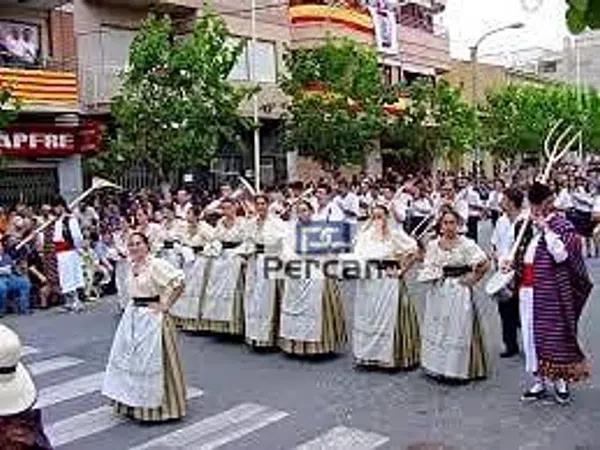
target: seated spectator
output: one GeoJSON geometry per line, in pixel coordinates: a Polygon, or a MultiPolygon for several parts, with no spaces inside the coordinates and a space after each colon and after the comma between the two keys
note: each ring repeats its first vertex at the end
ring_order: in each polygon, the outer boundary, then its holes
{"type": "Polygon", "coordinates": [[[15,450],[52,450],[52,446],[44,432],[41,417],[41,410],[33,409],[37,395],[36,388],[30,375],[25,367],[20,361],[22,349],[18,336],[10,329],[4,325],[0,325],[0,449],[15,450]]]}
{"type": "Polygon", "coordinates": [[[6,311],[7,301],[10,294],[16,294],[18,313],[22,314],[26,314],[30,312],[30,298],[31,284],[28,278],[24,274],[20,273],[18,268],[13,259],[4,249],[5,245],[9,240],[6,236],[0,240],[0,318],[6,311]]]}

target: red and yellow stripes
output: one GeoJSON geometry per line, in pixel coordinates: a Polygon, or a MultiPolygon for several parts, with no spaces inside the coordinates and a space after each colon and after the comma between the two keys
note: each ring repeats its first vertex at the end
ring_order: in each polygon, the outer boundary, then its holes
{"type": "Polygon", "coordinates": [[[29,70],[9,68],[0,68],[0,86],[9,90],[15,98],[25,104],[64,105],[75,105],[78,101],[78,87],[76,74],[72,72],[62,72],[42,70],[29,70]]]}
{"type": "Polygon", "coordinates": [[[370,15],[353,9],[341,7],[336,7],[324,5],[298,5],[289,8],[289,16],[291,24],[304,24],[328,22],[339,24],[364,33],[374,34],[374,26],[370,15]]]}

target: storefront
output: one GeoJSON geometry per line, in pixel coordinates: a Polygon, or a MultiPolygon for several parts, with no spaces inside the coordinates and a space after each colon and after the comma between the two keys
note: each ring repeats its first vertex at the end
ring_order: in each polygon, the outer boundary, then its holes
{"type": "Polygon", "coordinates": [[[76,120],[69,124],[51,123],[36,123],[21,120],[0,131],[0,154],[2,158],[2,166],[0,170],[0,205],[12,205],[18,202],[38,203],[47,201],[57,194],[63,195],[68,201],[82,191],[82,158],[99,151],[102,140],[102,130],[99,122],[87,120],[80,122],[76,120]]]}

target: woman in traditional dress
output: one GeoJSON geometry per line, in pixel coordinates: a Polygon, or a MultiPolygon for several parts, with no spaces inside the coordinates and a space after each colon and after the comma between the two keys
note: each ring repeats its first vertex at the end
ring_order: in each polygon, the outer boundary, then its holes
{"type": "Polygon", "coordinates": [[[216,224],[213,241],[208,244],[209,248],[205,253],[211,256],[211,268],[208,278],[202,305],[202,318],[198,326],[199,331],[207,331],[224,334],[237,335],[243,335],[244,321],[243,306],[244,278],[244,261],[243,256],[247,251],[245,247],[247,232],[245,218],[236,216],[236,204],[231,198],[221,200],[220,207],[223,215],[216,224]]]}
{"type": "Polygon", "coordinates": [[[299,278],[286,276],[281,303],[279,339],[279,346],[285,353],[297,355],[318,355],[334,353],[340,350],[347,341],[343,305],[337,280],[330,277],[325,277],[323,271],[305,262],[319,260],[324,261],[328,255],[318,258],[314,255],[307,254],[298,241],[304,234],[299,227],[308,227],[312,222],[313,207],[308,200],[301,200],[297,207],[297,222],[292,222],[284,246],[284,262],[293,261],[294,265],[298,261],[304,263],[299,278]]]}
{"type": "Polygon", "coordinates": [[[198,331],[201,314],[200,304],[201,305],[210,268],[209,259],[204,253],[205,246],[214,238],[214,228],[204,221],[199,220],[200,212],[195,206],[187,209],[186,218],[187,224],[178,238],[182,242],[180,251],[182,256],[186,287],[181,299],[173,306],[171,313],[175,320],[176,324],[186,331],[198,331]]]}
{"type": "Polygon", "coordinates": [[[441,213],[439,227],[440,237],[429,242],[426,249],[424,264],[418,279],[427,284],[426,307],[423,319],[421,357],[423,367],[429,375],[449,379],[468,380],[485,378],[487,373],[487,360],[484,345],[483,331],[477,309],[473,299],[473,287],[483,276],[490,266],[485,253],[479,248],[475,242],[457,233],[463,223],[461,216],[452,208],[444,208],[441,213]]]}
{"type": "Polygon", "coordinates": [[[162,228],[158,223],[150,222],[150,217],[145,209],[138,208],[135,213],[134,231],[141,233],[149,239],[150,249],[153,254],[157,254],[163,247],[164,241],[164,232],[162,228]]]}
{"type": "Polygon", "coordinates": [[[103,385],[102,393],[114,402],[116,412],[141,421],[162,421],[180,419],[186,415],[186,389],[174,323],[168,311],[184,290],[183,273],[173,267],[167,262],[151,256],[149,240],[143,233],[133,232],[129,240],[129,250],[131,261],[131,267],[128,279],[131,298],[122,317],[113,341],[103,385]]]}
{"type": "Polygon", "coordinates": [[[256,215],[248,221],[248,236],[253,252],[247,263],[244,301],[245,327],[246,342],[254,348],[267,348],[276,346],[277,340],[279,301],[281,293],[281,281],[274,278],[269,278],[265,272],[267,262],[267,258],[279,258],[286,232],[284,222],[269,209],[269,198],[261,193],[254,198],[256,215]]]}
{"type": "Polygon", "coordinates": [[[370,220],[358,234],[354,255],[359,259],[367,263],[363,276],[358,281],[357,300],[354,305],[353,351],[356,364],[360,366],[372,366],[393,369],[405,369],[414,368],[419,362],[420,344],[418,318],[413,304],[408,295],[403,275],[411,266],[418,251],[417,242],[402,230],[391,231],[389,224],[389,212],[383,204],[377,204],[372,211],[370,220]]]}

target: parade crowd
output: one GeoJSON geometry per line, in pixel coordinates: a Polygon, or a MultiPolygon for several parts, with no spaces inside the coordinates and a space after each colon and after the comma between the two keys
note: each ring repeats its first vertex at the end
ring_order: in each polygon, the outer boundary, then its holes
{"type": "Polygon", "coordinates": [[[347,178],[335,173],[310,183],[297,182],[253,194],[245,186],[223,184],[214,196],[187,188],[172,192],[100,192],[71,209],[60,198],[37,209],[24,204],[0,212],[0,312],[30,313],[32,309],[60,306],[76,313],[109,294],[116,294],[121,320],[113,341],[102,392],[114,403],[117,412],[141,421],[159,421],[182,418],[186,412],[185,383],[176,336],[177,329],[195,333],[241,336],[253,348],[270,348],[302,358],[344,352],[350,336],[354,365],[403,370],[419,368],[439,381],[463,382],[485,379],[490,371],[483,325],[472,292],[489,271],[514,272],[514,278],[494,296],[500,315],[505,359],[524,353],[529,382],[521,400],[537,400],[550,395],[560,404],[571,400],[570,385],[589,377],[589,364],[577,341],[577,325],[592,286],[583,258],[597,256],[596,224],[600,219],[600,197],[591,173],[582,174],[564,165],[548,185],[535,181],[535,173],[524,171],[491,180],[476,180],[464,175],[400,175],[389,170],[380,179],[362,174],[347,178]],[[300,265],[316,261],[376,262],[379,270],[374,278],[301,269],[302,276],[267,276],[265,265],[271,260],[300,265]],[[348,247],[341,251],[332,247],[316,254],[306,253],[298,227],[325,223],[349,225],[348,247]],[[412,276],[426,287],[424,314],[420,320],[405,283],[412,276]],[[491,242],[482,242],[478,234],[481,222],[489,220],[493,226],[491,242]],[[52,225],[37,234],[35,228],[50,219],[52,225]],[[513,246],[521,231],[525,237],[519,246],[513,246]],[[352,318],[349,324],[345,312],[351,304],[352,318]]]}

